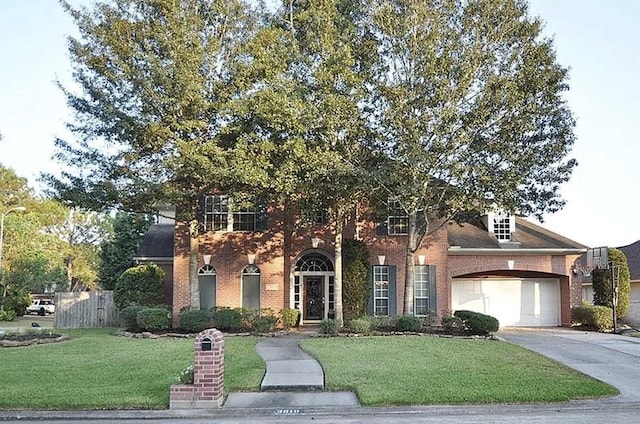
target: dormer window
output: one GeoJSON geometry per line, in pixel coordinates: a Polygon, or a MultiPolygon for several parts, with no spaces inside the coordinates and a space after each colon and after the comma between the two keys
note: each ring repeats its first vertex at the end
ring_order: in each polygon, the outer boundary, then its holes
{"type": "Polygon", "coordinates": [[[488,213],[488,230],[496,237],[499,242],[508,242],[512,241],[512,233],[515,232],[515,216],[513,215],[501,212],[488,213]]]}

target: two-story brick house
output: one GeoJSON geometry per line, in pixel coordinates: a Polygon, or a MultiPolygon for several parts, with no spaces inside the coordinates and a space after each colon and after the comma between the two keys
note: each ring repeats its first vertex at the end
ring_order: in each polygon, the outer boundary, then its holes
{"type": "MultiPolygon", "coordinates": [[[[573,264],[586,247],[520,218],[507,215],[489,214],[474,223],[448,223],[439,228],[426,246],[420,248],[415,254],[414,315],[424,315],[430,309],[441,315],[460,309],[469,309],[497,316],[502,326],[547,326],[570,325],[570,308],[581,303],[581,283],[574,279],[573,264]]],[[[318,225],[286,233],[284,226],[285,217],[282,208],[234,209],[226,196],[211,196],[205,198],[198,255],[199,265],[200,308],[210,308],[216,306],[281,309],[285,307],[298,308],[302,314],[302,324],[316,322],[331,315],[334,307],[334,238],[331,229],[318,215],[318,225]]],[[[352,216],[345,227],[343,237],[363,240],[370,253],[372,281],[369,313],[376,315],[394,315],[402,312],[404,288],[407,218],[400,213],[392,213],[382,225],[352,216]]],[[[186,225],[177,223],[175,227],[172,271],[174,312],[190,305],[189,260],[189,237],[186,225]]],[[[138,257],[149,256],[143,250],[138,257]]],[[[172,242],[166,234],[164,243],[172,242]]]]}

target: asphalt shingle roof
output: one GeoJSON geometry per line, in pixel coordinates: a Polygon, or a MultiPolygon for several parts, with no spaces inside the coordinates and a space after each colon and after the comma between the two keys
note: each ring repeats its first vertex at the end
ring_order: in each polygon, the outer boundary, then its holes
{"type": "MultiPolygon", "coordinates": [[[[522,218],[516,217],[516,230],[513,234],[513,242],[519,243],[518,247],[524,249],[585,249],[588,247],[583,245],[528,221],[522,218]]],[[[448,241],[450,246],[458,246],[461,248],[500,248],[501,246],[496,237],[489,233],[485,224],[481,221],[470,223],[450,223],[448,227],[448,241]]]]}
{"type": "Polygon", "coordinates": [[[137,258],[162,258],[173,259],[174,251],[174,224],[157,224],[150,227],[141,244],[136,255],[137,258]]]}
{"type": "Polygon", "coordinates": [[[640,240],[629,245],[617,248],[624,253],[627,258],[630,274],[630,278],[632,281],[636,280],[640,280],[640,240]]]}

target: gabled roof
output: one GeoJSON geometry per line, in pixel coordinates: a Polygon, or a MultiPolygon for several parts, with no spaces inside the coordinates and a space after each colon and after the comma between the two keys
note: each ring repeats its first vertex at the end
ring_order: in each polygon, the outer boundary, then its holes
{"type": "Polygon", "coordinates": [[[467,249],[543,249],[581,251],[588,248],[583,245],[528,221],[522,218],[516,217],[516,225],[513,237],[512,242],[500,243],[488,230],[485,223],[478,221],[470,223],[450,223],[448,226],[448,241],[450,246],[454,248],[467,249]]]}
{"type": "Polygon", "coordinates": [[[164,259],[169,260],[173,260],[174,250],[174,224],[155,224],[150,227],[143,240],[134,259],[139,260],[160,260],[164,259]]]}
{"type": "Polygon", "coordinates": [[[617,248],[624,253],[627,258],[628,265],[630,273],[630,279],[633,281],[640,280],[640,240],[629,245],[617,248]]]}

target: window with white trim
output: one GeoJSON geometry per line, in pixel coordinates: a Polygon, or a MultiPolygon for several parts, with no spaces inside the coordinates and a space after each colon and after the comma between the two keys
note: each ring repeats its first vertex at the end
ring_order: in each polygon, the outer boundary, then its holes
{"type": "Polygon", "coordinates": [[[428,265],[416,265],[414,268],[414,315],[419,316],[426,316],[429,312],[429,269],[428,265]]]}
{"type": "Polygon", "coordinates": [[[488,218],[490,230],[492,232],[499,242],[507,242],[512,241],[512,234],[515,230],[515,217],[509,214],[501,212],[495,212],[488,215],[488,218]]]}
{"type": "Polygon", "coordinates": [[[389,316],[389,266],[373,266],[374,311],[373,309],[374,316],[389,316]]]}
{"type": "Polygon", "coordinates": [[[387,223],[388,225],[388,235],[401,235],[408,234],[408,227],[409,221],[408,216],[403,208],[401,204],[398,200],[389,200],[389,214],[387,223]]]}
{"type": "Polygon", "coordinates": [[[223,195],[206,195],[204,201],[204,223],[205,231],[255,231],[256,227],[256,208],[234,208],[232,200],[229,196],[223,195]]]}

